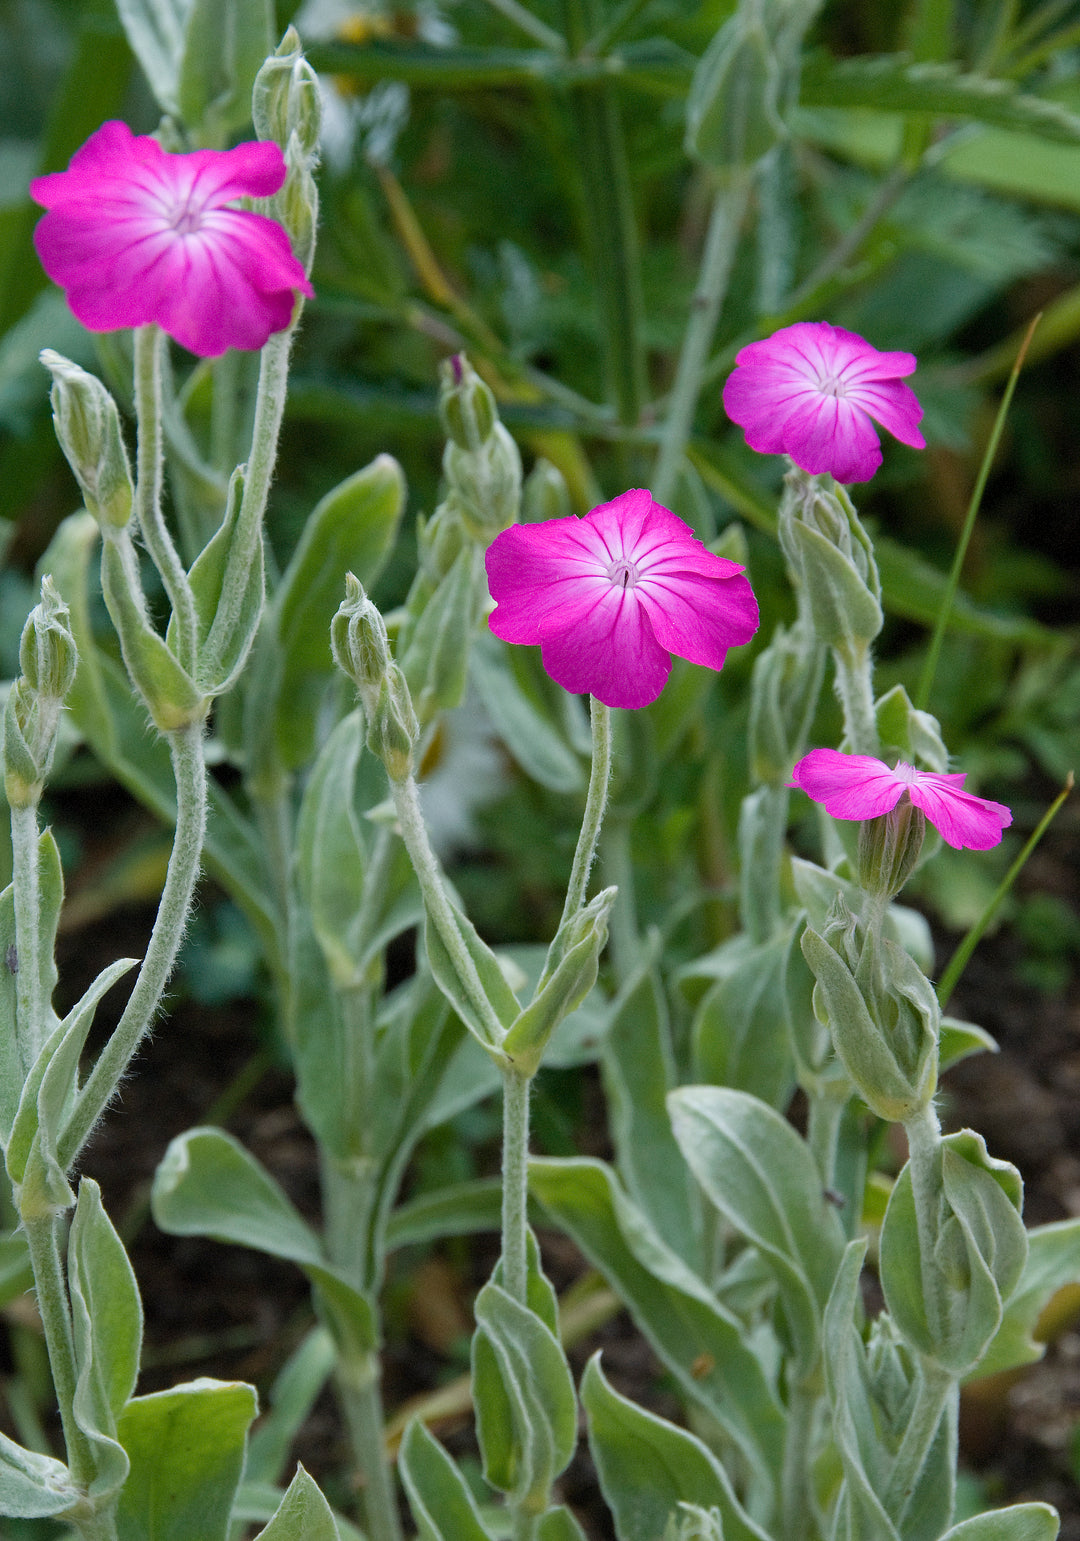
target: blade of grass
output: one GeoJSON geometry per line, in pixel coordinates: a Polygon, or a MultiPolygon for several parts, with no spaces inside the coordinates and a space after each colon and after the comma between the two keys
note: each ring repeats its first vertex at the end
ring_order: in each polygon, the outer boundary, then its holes
{"type": "Polygon", "coordinates": [[[562,37],[533,14],[516,0],[488,0],[488,4],[496,11],[543,47],[550,49],[561,57],[565,51],[562,37]]]}
{"type": "Polygon", "coordinates": [[[1033,318],[1024,337],[1012,368],[978,474],[956,550],[945,594],[937,620],[916,694],[916,707],[923,711],[927,707],[943,643],[969,542],[1026,352],[1041,317],[1041,312],[1033,318]]]}
{"type": "Polygon", "coordinates": [[[977,922],[973,925],[953,954],[937,986],[938,999],[943,1012],[972,954],[1027,861],[1074,786],[1074,776],[1070,770],[1063,787],[1031,835],[977,922]]]}

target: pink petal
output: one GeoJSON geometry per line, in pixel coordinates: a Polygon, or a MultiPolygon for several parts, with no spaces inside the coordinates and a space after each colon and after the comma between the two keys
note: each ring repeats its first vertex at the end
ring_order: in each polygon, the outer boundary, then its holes
{"type": "Polygon", "coordinates": [[[230,347],[252,350],[261,348],[271,334],[288,326],[294,303],[293,287],[311,291],[300,265],[292,255],[285,232],[268,219],[241,211],[220,211],[210,216],[216,227],[205,226],[198,234],[171,242],[165,265],[171,277],[156,307],[155,319],[182,345],[202,357],[217,356],[230,347]]]}
{"type": "Polygon", "coordinates": [[[925,448],[925,441],[918,425],[923,415],[923,410],[912,390],[900,381],[881,380],[858,384],[857,388],[848,387],[848,397],[900,441],[914,448],[925,448]]]}
{"type": "Polygon", "coordinates": [[[609,706],[636,710],[649,704],[659,695],[670,673],[671,660],[654,635],[645,610],[632,593],[608,584],[605,592],[599,592],[595,602],[572,626],[542,642],[542,658],[546,671],[571,693],[590,693],[609,706]]]}
{"type": "Polygon", "coordinates": [[[838,819],[861,820],[879,816],[894,807],[907,787],[907,783],[895,775],[885,763],[874,757],[844,754],[831,749],[814,749],[799,761],[793,769],[791,785],[802,789],[815,801],[823,804],[830,815],[838,819]]]}
{"type": "Polygon", "coordinates": [[[915,783],[909,789],[912,804],[919,807],[949,845],[958,849],[964,847],[976,850],[986,850],[1000,843],[1003,831],[1012,821],[1011,811],[1004,805],[963,791],[955,784],[963,776],[945,776],[929,773],[918,773],[915,783]]]}
{"type": "Polygon", "coordinates": [[[486,552],[485,560],[489,589],[498,606],[488,621],[493,632],[510,643],[537,644],[558,629],[571,625],[595,603],[595,590],[612,587],[604,574],[611,558],[587,520],[569,518],[512,526],[500,534],[486,552]]]}
{"type": "Polygon", "coordinates": [[[651,572],[635,591],[648,615],[652,629],[661,647],[696,664],[717,670],[722,669],[729,646],[747,644],[757,629],[759,618],[758,607],[748,580],[742,574],[713,578],[685,572],[666,576],[651,572]]]}
{"type": "Polygon", "coordinates": [[[783,421],[782,432],[785,452],[804,470],[811,474],[831,473],[841,483],[863,482],[872,478],[882,462],[879,440],[869,417],[848,398],[816,394],[802,403],[783,421]]]}
{"type": "Polygon", "coordinates": [[[280,190],[286,180],[287,168],[281,149],[273,141],[253,141],[243,143],[227,151],[201,150],[179,157],[189,169],[189,186],[194,197],[205,207],[217,207],[243,196],[268,197],[280,190]]]}

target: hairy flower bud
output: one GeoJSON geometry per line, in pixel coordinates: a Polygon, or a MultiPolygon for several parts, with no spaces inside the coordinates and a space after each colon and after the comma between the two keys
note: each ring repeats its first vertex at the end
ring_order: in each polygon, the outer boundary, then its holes
{"type": "Polygon", "coordinates": [[[778,535],[794,582],[807,609],[818,640],[832,647],[848,649],[869,644],[880,632],[884,620],[880,602],[880,582],[870,540],[846,494],[827,487],[797,468],[787,475],[779,513],[778,535]]]}
{"type": "Polygon", "coordinates": [[[295,151],[302,159],[311,159],[317,150],[321,123],[321,104],[317,75],[304,57],[299,36],[295,28],[289,25],[274,55],[266,59],[255,80],[252,103],[252,118],[259,140],[275,140],[283,150],[291,148],[295,137],[295,151]]]}
{"type": "Polygon", "coordinates": [[[11,686],[5,709],[3,735],[5,790],[11,807],[32,806],[39,798],[52,761],[63,701],[75,677],[78,661],[77,650],[69,626],[69,611],[48,575],[42,581],[40,601],[27,619],[20,643],[21,676],[11,686]]]}
{"type": "Polygon", "coordinates": [[[524,484],[522,496],[522,522],[538,522],[572,516],[573,510],[566,482],[561,472],[554,464],[542,456],[536,462],[524,484]]]}
{"type": "Polygon", "coordinates": [[[752,779],[771,785],[784,785],[792,763],[802,755],[820,692],[824,671],[825,651],[806,626],[797,625],[789,630],[778,626],[771,642],[755,662],[752,675],[749,729],[749,758],[752,779]]]}
{"type": "Polygon", "coordinates": [[[331,622],[331,648],[336,663],[356,684],[366,707],[378,692],[390,665],[390,651],[385,623],[381,614],[368,597],[363,587],[351,572],[346,577],[346,597],[331,622]]]}
{"type": "Polygon", "coordinates": [[[925,836],[926,820],[924,813],[906,798],[902,799],[885,814],[864,821],[859,825],[857,866],[860,885],[879,899],[891,899],[901,891],[918,862],[925,836]]]}
{"type": "Polygon", "coordinates": [[[463,354],[457,354],[440,364],[439,416],[448,438],[461,449],[470,453],[477,453],[489,439],[497,421],[497,411],[492,391],[479,377],[463,354]]]}
{"type": "Polygon", "coordinates": [[[391,663],[368,713],[367,745],[382,761],[391,780],[397,782],[405,781],[413,773],[415,748],[419,735],[419,726],[405,678],[396,664],[391,663]]]}
{"type": "Polygon", "coordinates": [[[51,349],[44,349],[39,357],[53,377],[51,398],[56,436],[82,491],[87,510],[100,522],[119,528],[126,524],[132,512],[134,488],[116,404],[106,388],[92,375],[51,349]]]}

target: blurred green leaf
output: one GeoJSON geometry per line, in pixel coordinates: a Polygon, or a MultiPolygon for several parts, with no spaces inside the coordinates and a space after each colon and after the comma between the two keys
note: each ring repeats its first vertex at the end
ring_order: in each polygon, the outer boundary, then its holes
{"type": "Polygon", "coordinates": [[[466,1483],[448,1454],[419,1421],[414,1420],[407,1428],[401,1445],[399,1464],[402,1479],[421,1541],[492,1541],[466,1483]]]}
{"type": "Polygon", "coordinates": [[[339,1533],[330,1507],[314,1481],[301,1465],[297,1469],[276,1513],[264,1529],[260,1531],[256,1541],[339,1541],[339,1533]]]}

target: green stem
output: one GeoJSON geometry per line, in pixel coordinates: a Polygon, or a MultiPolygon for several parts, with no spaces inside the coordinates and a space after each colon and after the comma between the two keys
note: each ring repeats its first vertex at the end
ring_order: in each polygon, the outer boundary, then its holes
{"type": "Polygon", "coordinates": [[[522,1305],[527,1304],[527,1230],[528,1146],[530,1079],[518,1073],[511,1064],[503,1068],[502,1243],[503,1285],[507,1292],[522,1305]]]}
{"type": "Polygon", "coordinates": [[[1070,770],[1064,786],[1047,811],[1015,860],[980,917],[967,933],[950,959],[937,987],[939,1003],[943,1012],[971,956],[1028,859],[1073,788],[1075,778],[1070,770]]]}
{"type": "Polygon", "coordinates": [[[505,1031],[487,995],[474,962],[461,934],[454,909],[448,897],[438,861],[431,846],[420,805],[417,784],[411,774],[401,782],[388,777],[402,836],[418,879],[429,918],[435,926],[492,1047],[497,1048],[505,1035],[505,1031]]]}
{"type": "Polygon", "coordinates": [[[363,1505],[369,1541],[402,1541],[402,1528],[386,1454],[379,1383],[381,1373],[377,1353],[371,1352],[348,1360],[339,1367],[338,1377],[342,1403],[353,1449],[357,1457],[363,1479],[363,1505]]]}
{"type": "Polygon", "coordinates": [[[964,561],[982,498],[1005,423],[1011,401],[1028,347],[1041,318],[1041,313],[1034,317],[1027,330],[1010,373],[980,467],[968,507],[947,583],[916,694],[915,706],[921,711],[927,708],[945,634],[958,588],[964,561]]]}
{"type": "Polygon", "coordinates": [[[11,807],[11,826],[16,948],[16,1003],[17,1041],[24,1074],[32,1069],[46,1036],[45,1013],[48,1003],[41,999],[41,960],[38,808],[36,802],[29,807],[11,807]]]}
{"type": "Polygon", "coordinates": [[[589,874],[594,860],[608,796],[612,756],[612,726],[611,709],[595,697],[590,697],[592,740],[592,761],[585,808],[560,923],[564,924],[584,906],[589,874]]]}
{"type": "Polygon", "coordinates": [[[790,1395],[781,1480],[781,1508],[783,1541],[802,1541],[806,1534],[809,1509],[807,1488],[808,1458],[813,1417],[817,1399],[814,1394],[797,1386],[790,1395]]]}
{"type": "MultiPolygon", "coordinates": [[[[614,83],[609,78],[573,87],[570,93],[584,181],[586,232],[597,287],[605,345],[608,384],[621,424],[637,424],[646,392],[646,375],[642,331],[643,307],[638,240],[628,160],[614,83]]],[[[603,10],[596,0],[563,0],[564,30],[571,55],[584,54],[603,25],[603,10]]]]}
{"type": "Polygon", "coordinates": [[[179,950],[198,875],[206,822],[207,790],[201,723],[167,734],[176,784],[177,814],[175,834],[160,905],[140,971],[120,1021],[87,1078],[59,1144],[59,1159],[66,1170],[74,1159],[91,1130],[110,1101],[132,1057],[154,1018],[179,950]]]}
{"type": "Polygon", "coordinates": [[[652,483],[653,496],[662,504],[667,504],[675,492],[678,475],[702,387],[704,368],[727,288],[752,184],[752,171],[739,173],[717,191],[713,204],[698,280],[682,345],[652,483]]]}
{"type": "Polygon", "coordinates": [[[919,1357],[919,1382],[914,1406],[900,1446],[895,1457],[883,1502],[887,1512],[901,1532],[908,1508],[950,1398],[956,1392],[956,1382],[949,1373],[924,1356],[919,1357]]]}
{"type": "Polygon", "coordinates": [[[75,1420],[73,1405],[77,1376],[70,1311],[60,1253],[59,1235],[61,1220],[59,1216],[49,1214],[22,1218],[35,1284],[39,1311],[44,1332],[65,1442],[67,1461],[73,1480],[78,1487],[86,1489],[95,1477],[95,1465],[89,1442],[75,1420]]]}
{"type": "Polygon", "coordinates": [[[843,711],[845,735],[849,752],[861,755],[876,756],[880,748],[873,693],[871,653],[869,643],[857,641],[846,647],[833,647],[836,689],[843,711]]]}
{"type": "Polygon", "coordinates": [[[162,503],[164,468],[163,406],[163,355],[168,341],[160,328],[153,323],[134,329],[134,396],[138,431],[135,511],[142,537],[163,582],[177,627],[177,657],[189,674],[194,670],[197,650],[197,625],[194,599],[188,579],[163,516],[162,503]]]}

